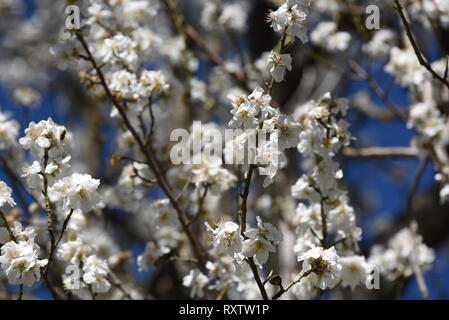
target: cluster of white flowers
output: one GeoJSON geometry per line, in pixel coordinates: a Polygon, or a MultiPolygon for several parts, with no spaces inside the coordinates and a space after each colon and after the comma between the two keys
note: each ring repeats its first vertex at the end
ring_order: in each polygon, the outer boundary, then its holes
{"type": "Polygon", "coordinates": [[[218,220],[215,230],[206,223],[207,228],[211,234],[212,245],[215,249],[217,254],[221,255],[222,254],[233,257],[237,255],[241,252],[242,248],[243,237],[240,233],[240,229],[239,225],[231,221],[224,221],[218,220]]]}
{"type": "Polygon", "coordinates": [[[342,265],[338,262],[339,258],[334,247],[328,249],[324,249],[321,247],[314,247],[298,257],[298,261],[303,261],[302,268],[302,273],[312,272],[310,276],[313,284],[322,290],[333,286],[339,281],[342,265]]]}
{"type": "MultiPolygon", "coordinates": [[[[70,147],[72,140],[72,136],[65,127],[57,124],[50,118],[37,123],[31,122],[25,130],[25,136],[19,139],[20,145],[26,150],[30,150],[35,160],[32,164],[22,169],[22,176],[30,190],[36,189],[37,213],[42,208],[46,208],[48,215],[56,215],[62,220],[68,219],[62,231],[67,231],[69,241],[62,241],[57,253],[58,257],[73,264],[77,261],[84,261],[80,264],[76,264],[77,268],[83,270],[83,283],[91,286],[91,290],[95,293],[108,291],[110,285],[107,279],[108,267],[106,262],[101,262],[94,255],[86,256],[91,249],[79,239],[70,240],[74,232],[80,232],[86,222],[83,214],[97,208],[102,204],[98,190],[100,182],[89,175],[70,172],[70,147]]],[[[31,286],[40,279],[42,268],[46,266],[49,261],[45,259],[39,260],[39,246],[35,243],[36,231],[30,227],[23,228],[17,220],[9,230],[5,228],[0,229],[1,242],[5,243],[2,247],[1,265],[11,284],[22,284],[31,286]]],[[[0,207],[5,204],[16,205],[11,196],[11,190],[1,181],[0,186],[0,207]]],[[[68,285],[72,279],[64,279],[67,289],[76,289],[68,285]]],[[[76,278],[75,287],[81,278],[76,278]]]]}
{"type": "Polygon", "coordinates": [[[169,199],[163,198],[153,202],[151,207],[147,214],[146,219],[150,221],[149,227],[152,235],[152,240],[146,243],[145,251],[137,257],[137,263],[140,271],[147,271],[149,266],[154,266],[160,258],[169,253],[173,250],[179,247],[181,238],[180,226],[177,214],[171,205],[169,199]]]}
{"type": "Polygon", "coordinates": [[[27,107],[34,107],[41,103],[41,97],[39,93],[35,90],[31,88],[27,87],[19,87],[14,90],[13,94],[16,104],[27,107]]]}
{"type": "Polygon", "coordinates": [[[137,259],[137,263],[139,268],[139,271],[148,271],[148,266],[154,265],[158,259],[162,257],[164,255],[169,253],[170,249],[167,247],[159,247],[155,242],[151,241],[149,241],[146,245],[145,250],[143,254],[139,255],[137,259]]]}
{"type": "Polygon", "coordinates": [[[331,52],[336,52],[343,51],[347,50],[352,36],[348,32],[338,31],[336,23],[332,21],[327,22],[320,22],[311,33],[311,40],[313,44],[331,52]]]}
{"type": "Polygon", "coordinates": [[[215,2],[217,1],[206,0],[202,9],[200,21],[202,26],[208,30],[213,30],[217,28],[217,25],[221,27],[224,31],[231,30],[237,32],[243,31],[246,29],[247,11],[247,6],[244,2],[226,3],[228,2],[221,3],[215,2]]]}
{"type": "Polygon", "coordinates": [[[200,130],[196,129],[195,125],[192,125],[190,136],[185,142],[185,149],[190,150],[190,145],[193,145],[192,156],[192,165],[185,165],[186,173],[190,176],[192,182],[200,192],[206,188],[216,195],[228,190],[234,186],[237,179],[235,175],[230,171],[223,167],[222,158],[220,151],[222,151],[222,143],[223,143],[219,126],[213,123],[201,124],[200,130]],[[220,136],[216,135],[220,132],[220,136]],[[214,151],[218,152],[215,155],[214,151]]]}
{"type": "MultiPolygon", "coordinates": [[[[19,285],[33,286],[35,282],[40,280],[41,274],[41,268],[47,265],[47,259],[39,259],[39,254],[40,248],[35,242],[35,238],[36,234],[34,229],[30,227],[23,228],[21,224],[16,221],[13,226],[7,226],[0,228],[0,240],[1,248],[0,263],[3,271],[7,277],[10,284],[19,285]]],[[[11,189],[2,181],[0,181],[0,211],[7,203],[11,206],[15,206],[15,202],[11,195],[11,189]]]]}
{"type": "Polygon", "coordinates": [[[444,0],[424,0],[422,1],[412,1],[412,10],[417,16],[423,18],[421,19],[425,24],[430,26],[429,20],[438,21],[444,29],[449,26],[449,3],[444,0]]]}
{"type": "Polygon", "coordinates": [[[88,245],[80,238],[76,238],[63,243],[58,249],[58,257],[62,260],[66,261],[69,265],[67,268],[68,271],[72,266],[72,272],[64,276],[63,283],[66,289],[81,295],[85,289],[95,294],[108,292],[111,286],[107,278],[110,270],[107,262],[96,255],[92,253],[92,248],[88,245]]]}
{"type": "Polygon", "coordinates": [[[19,125],[17,121],[10,119],[9,118],[7,114],[3,113],[0,112],[0,150],[3,150],[7,149],[16,144],[16,138],[19,132],[19,125]]]}
{"type": "Polygon", "coordinates": [[[270,252],[276,252],[275,245],[277,245],[283,238],[282,234],[270,223],[263,223],[261,218],[257,216],[257,228],[248,231],[244,233],[247,238],[243,243],[243,255],[247,257],[254,257],[258,264],[262,265],[266,263],[270,252]]]}
{"type": "Polygon", "coordinates": [[[148,165],[136,162],[133,162],[123,167],[120,175],[116,184],[103,190],[103,201],[113,208],[117,208],[126,209],[132,212],[138,211],[142,204],[142,200],[145,195],[145,187],[151,180],[152,176],[149,171],[148,165]]]}
{"type": "Polygon", "coordinates": [[[273,78],[276,82],[280,82],[284,80],[285,75],[286,71],[287,70],[291,71],[292,67],[291,68],[291,63],[292,59],[290,54],[280,54],[273,51],[271,51],[267,59],[267,66],[273,78]]]}
{"type": "Polygon", "coordinates": [[[298,261],[303,261],[301,274],[305,276],[304,283],[295,291],[298,296],[305,297],[311,297],[316,292],[316,288],[324,289],[331,288],[340,281],[343,286],[355,287],[366,282],[370,269],[363,256],[354,255],[357,241],[361,240],[361,230],[356,226],[353,208],[349,205],[347,193],[339,187],[338,180],[342,178],[343,174],[338,164],[333,159],[340,149],[350,143],[351,136],[347,129],[349,125],[342,117],[346,115],[348,108],[348,102],[344,99],[333,100],[328,92],[318,102],[312,101],[302,107],[306,108],[302,114],[302,128],[298,150],[305,158],[303,165],[306,172],[291,189],[293,197],[307,202],[300,202],[296,210],[296,215],[291,219],[297,227],[296,231],[298,236],[294,249],[298,256],[298,261]],[[336,244],[328,248],[331,240],[336,244]]]}
{"type": "Polygon", "coordinates": [[[65,177],[55,182],[49,189],[49,197],[55,203],[59,201],[63,202],[63,207],[71,209],[80,209],[84,212],[87,212],[97,207],[100,203],[100,196],[97,190],[100,183],[99,179],[93,179],[89,174],[83,174],[75,173],[70,176],[65,177]]]}
{"type": "Polygon", "coordinates": [[[393,47],[390,51],[390,59],[388,63],[385,67],[385,71],[389,73],[394,76],[395,80],[403,86],[410,86],[414,85],[419,86],[424,80],[426,76],[426,70],[421,66],[417,57],[412,47],[408,47],[407,49],[401,49],[397,47],[393,47]]]}
{"type": "Polygon", "coordinates": [[[204,295],[203,288],[208,284],[209,280],[207,276],[197,269],[192,269],[190,273],[183,278],[183,285],[192,289],[190,295],[193,299],[193,297],[197,297],[202,298],[204,295]]]}
{"type": "Polygon", "coordinates": [[[404,228],[397,233],[392,239],[390,239],[386,248],[381,245],[377,245],[372,248],[369,260],[370,264],[376,266],[382,274],[386,275],[390,279],[395,279],[398,277],[407,277],[413,274],[414,270],[413,264],[416,264],[423,272],[430,269],[435,258],[434,251],[426,246],[422,241],[422,237],[413,233],[409,228],[404,228]]]}
{"type": "Polygon", "coordinates": [[[61,202],[64,209],[80,209],[85,212],[92,210],[100,205],[100,196],[97,190],[100,182],[89,175],[85,174],[74,173],[70,176],[65,176],[68,172],[63,169],[68,169],[71,157],[69,151],[71,136],[66,130],[65,126],[59,126],[50,118],[47,120],[43,120],[38,123],[31,122],[25,131],[26,135],[18,140],[24,149],[29,149],[36,159],[33,164],[23,169],[22,177],[25,177],[30,188],[43,190],[51,200],[53,202],[61,202]],[[48,190],[44,190],[44,180],[51,183],[48,190]]]}
{"type": "Polygon", "coordinates": [[[276,252],[276,247],[283,238],[282,234],[271,223],[264,223],[260,217],[257,217],[257,227],[249,230],[242,234],[239,225],[233,221],[219,219],[214,229],[206,222],[205,224],[210,236],[213,248],[210,252],[215,258],[214,262],[209,261],[206,266],[208,273],[208,277],[200,273],[191,273],[184,280],[184,284],[191,287],[192,295],[197,294],[200,287],[204,287],[210,283],[208,288],[212,290],[220,290],[225,287],[233,288],[235,294],[239,296],[243,295],[247,298],[259,298],[259,293],[257,287],[254,287],[254,280],[249,272],[249,266],[245,262],[245,258],[254,258],[255,263],[261,267],[267,262],[270,252],[276,252]],[[192,287],[192,276],[200,278],[200,283],[196,283],[197,288],[192,287]]]}
{"type": "Polygon", "coordinates": [[[370,42],[363,45],[363,51],[372,57],[382,59],[387,58],[394,43],[396,39],[395,33],[389,29],[381,29],[375,33],[370,42]]]}
{"type": "Polygon", "coordinates": [[[304,43],[308,42],[307,30],[306,26],[307,22],[307,18],[309,14],[309,7],[310,3],[306,0],[288,0],[275,11],[270,12],[267,17],[267,21],[271,23],[271,28],[276,32],[286,32],[289,36],[293,37],[297,37],[304,43]]]}
{"type": "MultiPolygon", "coordinates": [[[[449,128],[447,124],[447,117],[440,110],[438,106],[438,100],[428,99],[422,99],[422,97],[415,100],[410,107],[408,118],[407,127],[416,130],[419,135],[412,138],[411,145],[417,149],[421,158],[427,157],[432,152],[432,148],[439,147],[443,149],[449,144],[449,128]]],[[[398,79],[400,83],[408,86],[420,94],[418,96],[425,96],[425,88],[422,84],[432,79],[431,75],[425,68],[420,65],[418,60],[414,54],[413,48],[406,51],[400,51],[402,56],[406,57],[411,61],[399,60],[395,62],[391,60],[387,71],[391,71],[398,79]],[[411,66],[413,66],[413,72],[411,66]]],[[[445,202],[449,201],[449,178],[445,172],[440,172],[435,175],[435,180],[442,185],[440,196],[441,201],[445,202]]],[[[447,60],[443,58],[432,63],[431,66],[435,72],[443,76],[446,70],[447,60]]],[[[392,48],[391,54],[400,49],[392,48]]]]}
{"type": "Polygon", "coordinates": [[[1,249],[0,264],[5,274],[7,275],[9,283],[17,285],[22,284],[31,287],[35,282],[40,280],[41,270],[47,263],[47,259],[39,259],[39,247],[34,243],[34,239],[30,239],[27,241],[10,241],[4,244],[1,249]]]}
{"type": "Polygon", "coordinates": [[[434,143],[444,145],[449,142],[449,130],[442,115],[435,102],[433,101],[427,103],[425,102],[417,103],[411,106],[410,109],[408,127],[416,129],[422,136],[428,139],[435,139],[434,143]]]}
{"type": "MultiPolygon", "coordinates": [[[[249,154],[253,158],[248,160],[252,163],[258,164],[260,173],[265,175],[264,186],[271,184],[279,168],[281,168],[286,165],[284,150],[295,146],[299,140],[299,124],[294,121],[291,117],[283,115],[279,110],[271,106],[271,96],[264,91],[261,87],[256,87],[249,96],[229,94],[228,97],[231,100],[233,108],[231,112],[234,116],[229,123],[230,127],[239,128],[246,130],[232,138],[232,142],[228,145],[230,150],[225,150],[226,156],[231,159],[235,158],[239,155],[249,154]],[[264,139],[260,137],[266,137],[269,133],[269,139],[264,139]],[[250,143],[258,140],[259,144],[250,143]],[[256,130],[247,130],[247,129],[259,128],[256,130]],[[244,144],[249,141],[248,145],[244,144]]],[[[239,163],[236,161],[228,161],[234,163],[239,163]]]]}

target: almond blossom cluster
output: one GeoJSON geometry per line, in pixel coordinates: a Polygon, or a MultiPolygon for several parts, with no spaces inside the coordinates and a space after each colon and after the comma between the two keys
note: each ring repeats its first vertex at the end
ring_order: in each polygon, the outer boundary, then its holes
{"type": "Polygon", "coordinates": [[[422,270],[422,272],[426,271],[430,269],[435,258],[435,254],[433,249],[427,247],[422,241],[422,237],[419,235],[415,235],[410,228],[403,228],[389,240],[386,248],[381,245],[372,246],[369,262],[377,267],[384,274],[392,280],[402,276],[403,277],[408,277],[414,273],[414,265],[422,270]]]}
{"type": "MultiPolygon", "coordinates": [[[[7,226],[0,228],[0,241],[1,247],[0,264],[3,271],[6,275],[9,283],[16,285],[25,285],[31,288],[41,277],[41,269],[48,263],[48,259],[39,259],[40,252],[40,248],[35,242],[35,238],[36,234],[34,229],[30,227],[24,228],[20,223],[16,221],[13,226],[7,226]]],[[[3,181],[0,181],[0,210],[4,210],[5,204],[12,207],[17,205],[11,195],[12,191],[3,181]]],[[[4,219],[3,211],[1,214],[4,219]]]]}
{"type": "MultiPolygon", "coordinates": [[[[314,286],[322,289],[331,288],[341,281],[342,286],[351,286],[362,285],[366,282],[370,269],[363,256],[357,256],[357,242],[361,240],[361,229],[357,227],[354,210],[349,203],[347,192],[340,188],[339,181],[344,175],[334,158],[341,148],[349,144],[352,138],[347,130],[349,125],[343,118],[346,114],[349,107],[346,99],[332,99],[331,94],[327,93],[317,101],[312,101],[302,107],[304,111],[304,116],[301,120],[302,127],[298,149],[305,158],[303,166],[306,173],[301,177],[291,189],[293,197],[301,201],[296,208],[295,224],[298,237],[294,249],[298,256],[298,261],[303,261],[302,274],[312,278],[310,282],[304,279],[305,283],[312,284],[308,286],[309,295],[314,295],[314,286]]],[[[303,292],[302,297],[307,293],[303,292]]]]}

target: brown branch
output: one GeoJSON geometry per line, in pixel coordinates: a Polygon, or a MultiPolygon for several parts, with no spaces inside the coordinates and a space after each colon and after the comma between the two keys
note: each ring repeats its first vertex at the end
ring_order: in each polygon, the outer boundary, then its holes
{"type": "Polygon", "coordinates": [[[272,300],[276,300],[277,299],[290,289],[293,286],[298,283],[303,279],[309,275],[313,272],[314,272],[314,269],[310,269],[298,277],[299,278],[289,284],[285,289],[284,289],[281,284],[280,289],[280,291],[275,294],[272,298],[272,300]]]}
{"type": "Polygon", "coordinates": [[[198,208],[197,212],[193,218],[189,221],[187,225],[190,227],[199,217],[202,213],[203,212],[203,208],[204,202],[208,192],[209,187],[207,184],[204,188],[203,194],[200,197],[198,203],[198,208]]]}
{"type": "Polygon", "coordinates": [[[427,156],[426,158],[421,161],[418,168],[407,196],[406,209],[405,213],[410,216],[412,216],[413,211],[412,213],[413,208],[412,207],[413,199],[417,191],[418,186],[425,169],[428,163],[429,159],[427,156]]]}
{"type": "Polygon", "coordinates": [[[357,148],[353,148],[347,147],[343,149],[342,153],[345,157],[352,158],[370,158],[374,159],[391,158],[415,158],[418,156],[418,152],[416,149],[408,147],[377,147],[357,148]]]}
{"type": "Polygon", "coordinates": [[[0,211],[0,216],[3,221],[11,239],[12,240],[17,243],[17,240],[14,234],[9,225],[8,221],[6,217],[2,211],[0,211]]]}
{"type": "MultiPolygon", "coordinates": [[[[249,193],[252,175],[257,166],[252,163],[249,168],[246,176],[244,190],[242,194],[241,193],[242,200],[240,212],[241,222],[241,233],[244,238],[248,238],[244,234],[246,230],[247,202],[249,193]]],[[[254,261],[253,257],[252,257],[245,260],[249,265],[254,276],[256,282],[259,288],[259,290],[264,300],[269,300],[269,298],[259,274],[257,267],[254,261]]]]}
{"type": "Polygon", "coordinates": [[[432,67],[426,60],[424,56],[419,47],[411,28],[410,24],[407,19],[404,13],[403,8],[399,0],[395,0],[395,8],[398,13],[403,25],[405,29],[406,34],[412,46],[416,56],[420,64],[424,67],[431,73],[433,77],[439,81],[449,89],[449,82],[444,78],[434,71],[432,67]]]}
{"type": "Polygon", "coordinates": [[[240,208],[241,224],[241,233],[245,238],[244,232],[246,232],[246,228],[247,202],[249,194],[252,175],[256,167],[255,165],[251,164],[248,170],[247,175],[245,180],[245,184],[243,193],[241,195],[242,199],[241,210],[240,208]]]}
{"type": "Polygon", "coordinates": [[[406,122],[407,120],[407,115],[402,112],[389,98],[388,96],[382,89],[370,74],[365,71],[355,60],[349,60],[349,65],[351,69],[355,72],[360,79],[366,81],[375,93],[383,100],[385,104],[391,111],[395,115],[402,120],[406,122]]]}
{"type": "Polygon", "coordinates": [[[246,260],[250,267],[255,278],[256,282],[258,286],[263,299],[266,300],[270,300],[268,296],[263,283],[259,275],[257,267],[254,261],[253,257],[247,259],[246,260]]]}
{"type": "Polygon", "coordinates": [[[197,46],[199,48],[205,53],[208,58],[213,64],[222,68],[235,80],[237,84],[247,91],[249,92],[251,91],[247,83],[247,79],[246,74],[242,70],[232,71],[227,69],[224,61],[214,50],[210,48],[207,44],[202,38],[200,34],[190,25],[185,25],[184,28],[186,34],[197,46]]]}

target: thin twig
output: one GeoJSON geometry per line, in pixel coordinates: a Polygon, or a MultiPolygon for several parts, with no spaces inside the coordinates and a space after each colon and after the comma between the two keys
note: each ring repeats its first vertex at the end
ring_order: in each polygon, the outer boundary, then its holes
{"type": "Polygon", "coordinates": [[[269,298],[266,291],[262,281],[258,272],[257,267],[255,263],[253,258],[251,257],[252,258],[247,258],[246,260],[250,267],[254,276],[260,292],[264,300],[269,300],[269,298]]]}
{"type": "Polygon", "coordinates": [[[388,96],[378,84],[371,75],[367,72],[354,60],[349,60],[349,65],[354,72],[358,75],[360,79],[366,81],[376,94],[383,100],[386,105],[397,117],[406,122],[407,120],[407,115],[402,112],[390,99],[388,96]]]}
{"type": "Polygon", "coordinates": [[[63,223],[62,229],[60,234],[55,244],[55,247],[57,247],[60,242],[61,241],[63,237],[69,222],[74,211],[74,209],[71,209],[69,213],[65,219],[63,223]]]}
{"type": "Polygon", "coordinates": [[[15,236],[13,232],[10,227],[6,217],[2,211],[0,211],[0,215],[2,219],[9,234],[11,239],[15,242],[17,243],[16,237],[15,236]]]}
{"type": "Polygon", "coordinates": [[[204,190],[198,202],[198,209],[196,215],[189,221],[187,225],[190,226],[197,220],[202,213],[203,212],[203,208],[204,202],[208,192],[209,186],[205,185],[207,186],[204,186],[204,190]]]}
{"type": "MultiPolygon", "coordinates": [[[[246,230],[247,205],[252,175],[257,166],[253,164],[251,164],[246,175],[244,190],[242,194],[241,193],[242,201],[240,210],[241,224],[241,233],[244,238],[246,238],[245,234],[246,230]]],[[[245,260],[249,265],[259,288],[259,290],[264,300],[269,300],[268,296],[263,283],[261,279],[256,265],[252,257],[245,260]]]]}
{"type": "Polygon", "coordinates": [[[276,300],[277,299],[290,289],[292,287],[306,277],[315,271],[312,268],[301,275],[294,281],[289,284],[286,288],[282,288],[282,286],[281,285],[280,291],[275,294],[272,298],[272,300],[276,300]]]}
{"type": "Polygon", "coordinates": [[[418,168],[407,196],[406,209],[405,213],[411,216],[412,216],[412,212],[413,208],[412,207],[413,199],[417,191],[418,186],[422,176],[429,161],[429,157],[427,157],[421,161],[418,168]]]}
{"type": "Polygon", "coordinates": [[[250,89],[248,85],[245,73],[241,70],[233,71],[227,69],[224,61],[214,50],[210,48],[197,31],[190,25],[185,25],[184,29],[187,36],[205,53],[209,60],[211,62],[215,65],[220,67],[224,69],[238,85],[244,89],[245,91],[250,92],[250,89]]]}
{"type": "Polygon", "coordinates": [[[22,300],[23,296],[23,284],[20,284],[19,289],[19,294],[17,300],[22,300]]]}
{"type": "Polygon", "coordinates": [[[404,13],[403,8],[399,0],[395,0],[395,8],[398,13],[406,32],[406,34],[412,46],[416,56],[420,64],[424,67],[431,73],[434,78],[438,80],[443,84],[449,89],[449,82],[444,78],[434,71],[432,67],[426,60],[423,54],[418,45],[409,23],[404,13]]]}

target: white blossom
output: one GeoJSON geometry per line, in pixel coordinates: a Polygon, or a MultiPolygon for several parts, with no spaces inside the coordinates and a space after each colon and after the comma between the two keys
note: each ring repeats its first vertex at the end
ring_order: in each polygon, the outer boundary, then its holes
{"type": "Polygon", "coordinates": [[[209,281],[208,277],[202,273],[197,269],[192,269],[190,273],[183,278],[183,285],[191,288],[190,296],[191,298],[195,298],[196,297],[201,298],[205,295],[203,291],[205,287],[209,281]]]}
{"type": "Polygon", "coordinates": [[[263,238],[255,237],[254,239],[250,239],[244,240],[242,254],[247,257],[254,257],[257,263],[261,265],[265,264],[267,261],[269,256],[269,252],[276,252],[275,247],[271,243],[271,242],[263,238]]]}
{"type": "Polygon", "coordinates": [[[4,206],[6,204],[8,204],[13,207],[13,206],[17,205],[12,197],[12,190],[2,181],[0,181],[0,208],[4,206]]]}
{"type": "Polygon", "coordinates": [[[144,97],[149,97],[153,93],[167,93],[170,87],[164,75],[161,71],[156,71],[144,70],[140,76],[138,85],[139,87],[139,93],[144,97]]]}
{"type": "Polygon", "coordinates": [[[97,189],[100,183],[99,179],[93,179],[89,174],[83,174],[75,173],[70,176],[63,178],[54,183],[49,189],[49,196],[51,200],[55,202],[60,201],[68,208],[73,209],[80,209],[84,212],[87,212],[99,206],[101,199],[97,189]]]}
{"type": "Polygon", "coordinates": [[[140,271],[147,271],[148,269],[148,265],[153,265],[159,258],[168,253],[169,253],[170,249],[166,247],[159,247],[155,242],[151,241],[150,241],[145,245],[145,250],[142,254],[137,257],[137,262],[139,270],[140,271]]]}
{"type": "Polygon", "coordinates": [[[365,284],[370,273],[370,267],[366,262],[364,257],[360,256],[354,256],[342,257],[338,258],[340,263],[341,263],[342,267],[341,275],[342,285],[351,287],[352,290],[358,285],[363,285],[365,284]]]}
{"type": "Polygon", "coordinates": [[[311,39],[312,43],[325,49],[331,52],[345,51],[348,47],[351,39],[351,35],[347,32],[337,31],[337,25],[332,21],[318,23],[320,24],[312,31],[311,35],[311,39]]]}
{"type": "Polygon", "coordinates": [[[421,66],[418,60],[414,51],[411,47],[407,49],[401,49],[397,47],[393,47],[390,51],[390,59],[388,63],[385,67],[385,71],[391,74],[402,86],[419,85],[423,82],[426,74],[426,70],[421,66]]]}
{"type": "Polygon", "coordinates": [[[45,266],[47,263],[47,259],[38,260],[39,248],[33,241],[21,241],[17,242],[11,241],[2,246],[1,250],[0,263],[3,270],[8,278],[9,283],[17,285],[22,284],[31,287],[35,282],[40,280],[40,268],[45,266]]]}
{"type": "Polygon", "coordinates": [[[118,95],[123,98],[129,99],[135,97],[137,85],[137,80],[135,74],[129,72],[125,70],[121,70],[116,72],[111,75],[111,79],[109,85],[110,90],[114,93],[118,95]]]}
{"type": "Polygon", "coordinates": [[[19,131],[19,124],[18,122],[14,120],[10,120],[7,114],[3,113],[0,112],[0,150],[5,150],[16,144],[16,139],[18,135],[19,131]]]}
{"type": "Polygon", "coordinates": [[[51,159],[67,152],[68,144],[68,135],[65,127],[57,125],[50,117],[48,120],[43,120],[36,124],[35,122],[31,122],[25,132],[25,136],[19,139],[19,143],[23,146],[24,149],[30,149],[33,155],[38,159],[42,159],[46,149],[51,159]]]}
{"type": "Polygon", "coordinates": [[[99,258],[95,255],[91,255],[84,261],[83,266],[83,280],[86,284],[90,285],[94,293],[103,293],[109,291],[111,286],[107,278],[109,271],[109,267],[106,261],[99,258]]]}
{"type": "Polygon", "coordinates": [[[324,249],[321,247],[314,247],[298,257],[298,261],[303,261],[302,274],[310,271],[311,272],[310,276],[314,285],[318,287],[322,290],[329,288],[336,284],[340,278],[341,274],[342,266],[339,261],[339,258],[334,247],[328,249],[324,249]]]}
{"type": "Polygon", "coordinates": [[[104,63],[118,64],[122,63],[130,67],[134,67],[138,60],[138,56],[136,51],[137,43],[130,38],[123,34],[119,33],[114,36],[110,38],[105,39],[99,52],[99,55],[104,63]]]}
{"type": "Polygon", "coordinates": [[[218,253],[226,254],[232,256],[237,253],[240,253],[242,249],[242,244],[243,238],[240,233],[240,229],[238,225],[231,221],[219,221],[215,229],[211,227],[206,222],[206,226],[211,235],[212,244],[216,249],[218,253]]]}
{"type": "Polygon", "coordinates": [[[291,54],[280,54],[273,51],[269,54],[267,62],[267,66],[272,76],[276,82],[280,82],[284,80],[286,69],[290,71],[292,70],[292,66],[291,65],[292,59],[290,55],[291,54]]]}

